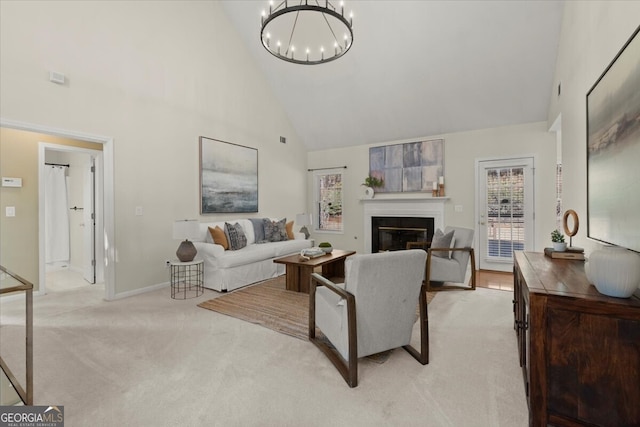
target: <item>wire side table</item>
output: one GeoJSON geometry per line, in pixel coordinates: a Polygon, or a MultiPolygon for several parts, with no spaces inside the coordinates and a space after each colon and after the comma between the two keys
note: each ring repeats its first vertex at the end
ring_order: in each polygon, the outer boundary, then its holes
{"type": "Polygon", "coordinates": [[[197,297],[203,294],[203,277],[204,275],[203,260],[195,260],[188,262],[181,262],[176,260],[170,262],[171,274],[171,297],[174,299],[185,299],[197,297]]]}

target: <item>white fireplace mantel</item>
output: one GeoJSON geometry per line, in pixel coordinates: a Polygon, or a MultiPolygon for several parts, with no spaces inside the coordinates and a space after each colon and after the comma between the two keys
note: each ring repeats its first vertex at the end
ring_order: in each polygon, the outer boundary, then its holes
{"type": "Polygon", "coordinates": [[[372,217],[428,217],[433,218],[435,228],[444,229],[444,206],[449,197],[409,197],[395,198],[381,198],[363,199],[364,211],[364,234],[365,253],[371,253],[372,229],[372,217]]]}

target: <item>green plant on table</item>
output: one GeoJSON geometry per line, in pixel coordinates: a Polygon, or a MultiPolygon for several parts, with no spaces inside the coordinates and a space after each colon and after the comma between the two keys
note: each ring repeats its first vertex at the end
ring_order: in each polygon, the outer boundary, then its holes
{"type": "Polygon", "coordinates": [[[565,242],[565,240],[564,235],[557,229],[552,232],[551,233],[551,241],[555,243],[561,243],[565,242]]]}
{"type": "Polygon", "coordinates": [[[322,248],[323,247],[328,248],[333,246],[328,242],[322,242],[317,246],[322,248]]]}

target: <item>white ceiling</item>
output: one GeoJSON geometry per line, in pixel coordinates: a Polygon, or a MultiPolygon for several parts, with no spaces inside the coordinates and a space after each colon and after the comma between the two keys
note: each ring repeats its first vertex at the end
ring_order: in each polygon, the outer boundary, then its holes
{"type": "Polygon", "coordinates": [[[299,136],[310,150],[314,150],[415,138],[462,131],[546,120],[553,79],[562,16],[563,2],[557,1],[345,1],[345,11],[353,9],[354,42],[351,49],[343,58],[321,65],[297,65],[277,59],[263,48],[260,41],[260,13],[269,6],[267,1],[236,1],[223,1],[224,8],[288,115],[299,136]]]}

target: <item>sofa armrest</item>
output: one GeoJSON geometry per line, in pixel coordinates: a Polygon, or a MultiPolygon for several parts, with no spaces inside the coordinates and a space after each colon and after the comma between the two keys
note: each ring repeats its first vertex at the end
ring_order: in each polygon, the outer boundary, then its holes
{"type": "Polygon", "coordinates": [[[225,252],[224,248],[220,245],[212,243],[202,242],[193,242],[194,246],[195,246],[200,258],[212,257],[214,258],[222,256],[225,252]]]}

